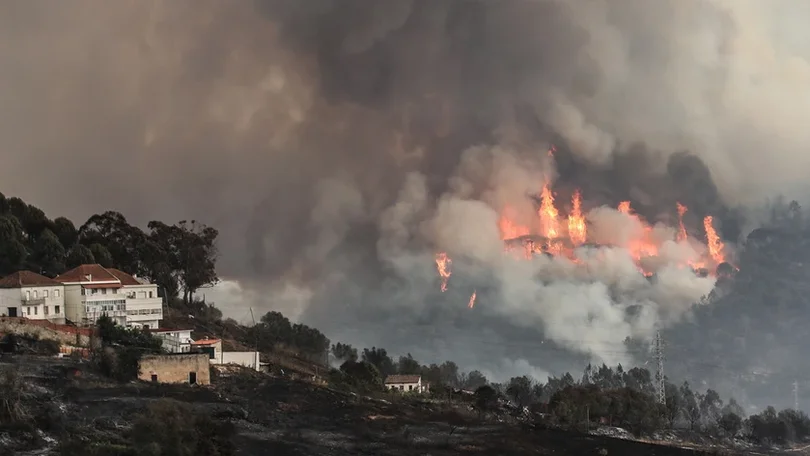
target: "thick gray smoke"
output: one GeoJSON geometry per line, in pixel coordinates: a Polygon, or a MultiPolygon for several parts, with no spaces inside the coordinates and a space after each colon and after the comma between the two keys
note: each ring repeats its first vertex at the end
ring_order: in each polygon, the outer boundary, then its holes
{"type": "Polygon", "coordinates": [[[758,201],[774,193],[800,194],[810,136],[804,125],[810,104],[801,102],[810,78],[807,41],[800,22],[809,9],[802,2],[739,0],[530,0],[493,2],[452,0],[271,0],[228,3],[211,0],[124,2],[77,0],[68,3],[8,2],[0,5],[0,170],[4,194],[20,196],[54,216],[63,214],[77,220],[107,209],[120,210],[134,222],[195,218],[221,229],[221,275],[232,280],[216,298],[235,316],[277,308],[317,325],[333,337],[432,359],[444,358],[506,374],[525,368],[555,370],[552,360],[526,362],[547,337],[585,356],[612,361],[626,358],[621,336],[648,336],[655,320],[675,321],[712,285],[671,266],[693,256],[700,246],[665,244],[653,283],[636,274],[625,247],[579,251],[588,274],[560,260],[505,261],[497,229],[498,212],[507,204],[524,220],[534,211],[526,191],[538,192],[543,179],[553,179],[563,203],[574,188],[582,189],[595,234],[609,238],[633,221],[609,208],[631,199],[645,217],[670,228],[675,200],[687,203],[690,234],[702,237],[701,216],[714,213],[732,243],[739,235],[739,221],[727,207],[758,201]],[[438,294],[433,258],[437,248],[458,254],[450,291],[438,294]],[[558,147],[556,167],[551,167],[545,153],[551,142],[558,147]],[[480,306],[470,313],[464,304],[475,288],[480,306]]]}

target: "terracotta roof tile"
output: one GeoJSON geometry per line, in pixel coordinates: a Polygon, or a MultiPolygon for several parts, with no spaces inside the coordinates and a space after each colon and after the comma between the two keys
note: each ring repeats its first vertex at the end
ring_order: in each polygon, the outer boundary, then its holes
{"type": "Polygon", "coordinates": [[[192,340],[191,345],[213,345],[219,342],[221,342],[220,339],[201,339],[203,340],[199,340],[193,341],[192,340]]]}
{"type": "Polygon", "coordinates": [[[114,276],[120,281],[122,285],[126,286],[139,285],[143,285],[136,278],[129,274],[120,270],[113,268],[104,268],[114,276]]]}
{"type": "Polygon", "coordinates": [[[396,384],[403,383],[419,383],[421,376],[419,375],[389,375],[385,380],[385,384],[389,384],[396,383],[396,384]]]}
{"type": "Polygon", "coordinates": [[[56,277],[55,280],[64,283],[87,282],[107,282],[112,281],[117,282],[121,282],[118,278],[105,268],[98,264],[87,264],[85,265],[81,265],[56,277]]]}
{"type": "Polygon", "coordinates": [[[0,279],[0,288],[17,288],[35,286],[61,286],[62,284],[57,281],[31,271],[23,270],[25,271],[18,271],[10,275],[0,279]]]}

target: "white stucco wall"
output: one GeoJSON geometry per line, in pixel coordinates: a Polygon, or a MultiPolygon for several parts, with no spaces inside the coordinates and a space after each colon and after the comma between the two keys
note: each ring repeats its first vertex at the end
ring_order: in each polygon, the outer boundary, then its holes
{"type": "Polygon", "coordinates": [[[148,325],[150,329],[159,327],[159,323],[163,318],[163,305],[162,298],[158,298],[157,288],[157,284],[144,284],[142,285],[130,285],[124,286],[122,291],[126,296],[126,307],[127,311],[126,322],[126,326],[136,326],[141,327],[148,325]]]}
{"type": "Polygon", "coordinates": [[[59,285],[0,289],[0,315],[10,316],[10,308],[16,308],[18,317],[40,320],[48,320],[60,323],[64,322],[65,314],[65,291],[63,286],[59,285]]]}
{"type": "Polygon", "coordinates": [[[220,352],[218,359],[212,359],[211,364],[235,364],[247,367],[259,371],[260,369],[260,357],[259,352],[220,352]]]}
{"type": "Polygon", "coordinates": [[[163,348],[170,353],[181,353],[190,351],[191,334],[192,330],[186,330],[182,331],[152,332],[153,335],[162,339],[163,348]]]}
{"type": "Polygon", "coordinates": [[[82,323],[82,320],[86,313],[84,309],[84,305],[82,301],[81,287],[78,283],[74,285],[64,285],[65,293],[65,305],[66,309],[65,314],[66,318],[72,322],[78,325],[82,323]]]}

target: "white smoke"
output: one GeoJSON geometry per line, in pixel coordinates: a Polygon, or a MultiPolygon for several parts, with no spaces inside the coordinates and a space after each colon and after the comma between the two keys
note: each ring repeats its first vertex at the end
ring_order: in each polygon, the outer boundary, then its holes
{"type": "MultiPolygon", "coordinates": [[[[387,262],[398,265],[398,273],[425,276],[425,269],[433,275],[428,286],[434,286],[436,272],[430,258],[431,250],[448,252],[452,258],[474,264],[478,276],[490,276],[496,280],[497,303],[476,311],[487,312],[510,321],[515,325],[536,329],[558,345],[583,354],[597,362],[629,364],[635,361],[624,345],[626,338],[649,340],[658,328],[678,322],[700,298],[712,291],[714,279],[698,277],[686,264],[701,257],[692,242],[674,242],[676,230],[660,223],[648,229],[639,218],[608,207],[597,207],[587,214],[591,239],[602,246],[585,246],[575,249],[573,260],[562,256],[535,255],[531,260],[505,253],[498,226],[499,206],[523,208],[525,218],[538,218],[527,195],[535,193],[550,173],[543,153],[529,155],[501,148],[476,148],[467,152],[448,193],[441,197],[427,220],[421,223],[418,216],[426,213],[424,180],[415,175],[407,179],[398,201],[382,217],[382,245],[404,245],[404,239],[424,238],[424,250],[418,255],[400,250],[398,255],[382,257],[387,262]],[[632,252],[632,243],[644,238],[661,248],[644,266],[657,274],[651,280],[641,274],[632,252]]],[[[383,253],[390,254],[396,251],[387,247],[383,253]]]]}

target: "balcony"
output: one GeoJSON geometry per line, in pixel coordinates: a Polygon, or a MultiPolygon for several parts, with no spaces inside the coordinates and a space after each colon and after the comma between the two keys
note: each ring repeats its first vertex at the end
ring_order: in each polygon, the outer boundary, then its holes
{"type": "Polygon", "coordinates": [[[22,305],[27,306],[33,306],[44,305],[46,300],[46,298],[33,298],[29,299],[27,298],[23,298],[22,301],[22,305]]]}
{"type": "Polygon", "coordinates": [[[125,304],[126,300],[124,294],[115,294],[113,295],[88,295],[82,296],[82,302],[90,304],[97,304],[103,302],[106,304],[125,304]]]}

